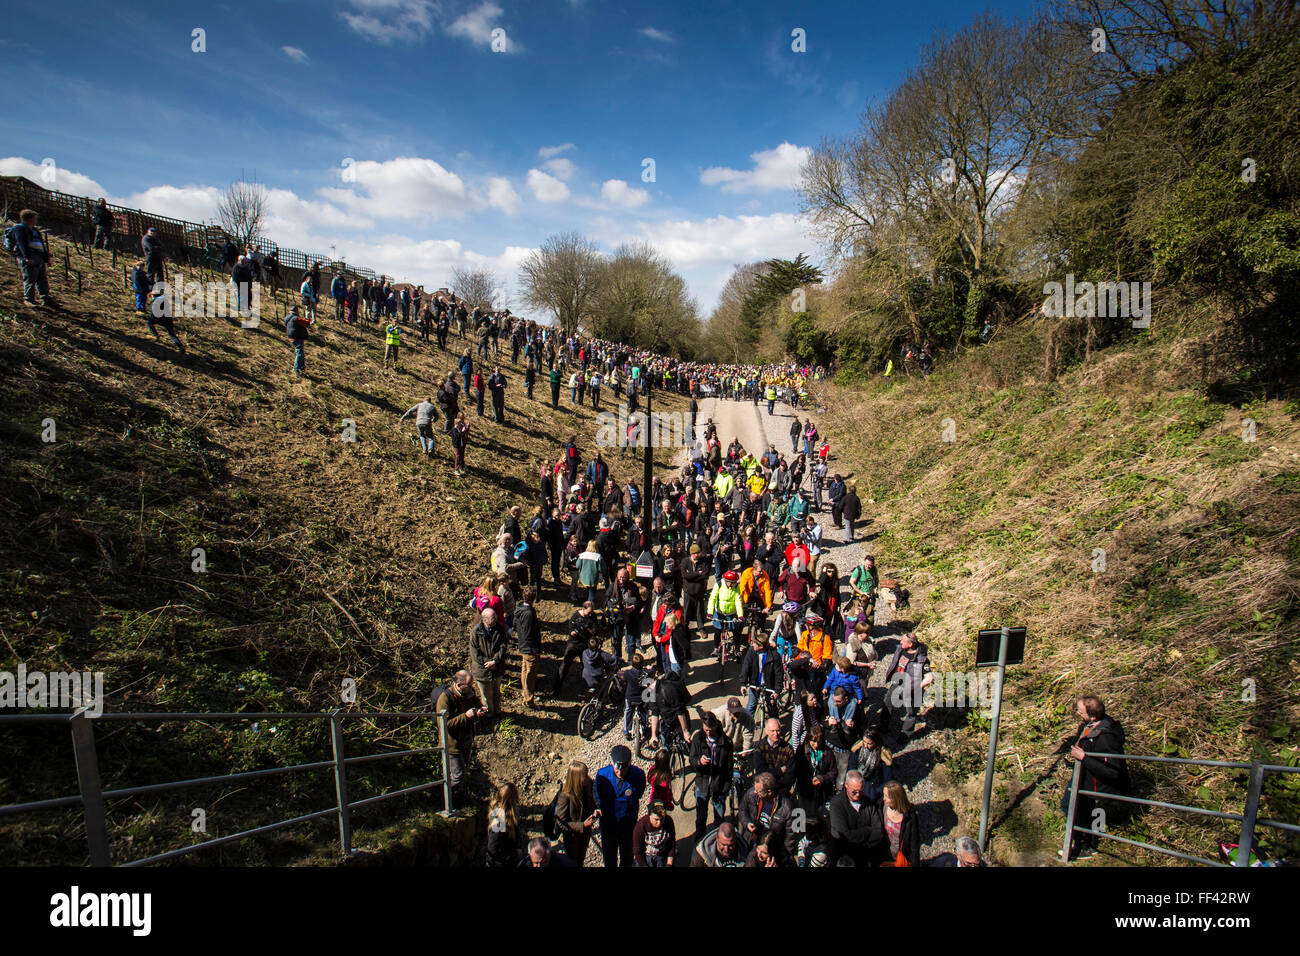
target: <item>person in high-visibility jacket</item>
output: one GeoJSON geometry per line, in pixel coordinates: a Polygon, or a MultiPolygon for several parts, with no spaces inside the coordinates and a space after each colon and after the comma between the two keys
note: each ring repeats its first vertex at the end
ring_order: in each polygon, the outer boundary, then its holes
{"type": "Polygon", "coordinates": [[[755,470],[748,479],[746,484],[750,491],[759,496],[763,495],[767,487],[767,480],[761,470],[755,470]]]}
{"type": "Polygon", "coordinates": [[[722,470],[718,475],[713,484],[715,495],[719,501],[724,501],[730,498],[735,486],[735,480],[729,471],[722,470]]]}
{"type": "Polygon", "coordinates": [[[769,384],[766,389],[765,394],[765,398],[768,404],[768,415],[771,416],[774,410],[774,405],[777,398],[777,390],[775,385],[769,384]]]}
{"type": "Polygon", "coordinates": [[[739,576],[735,570],[729,570],[724,573],[721,581],[715,584],[709,595],[707,609],[712,618],[715,635],[715,657],[721,658],[722,632],[729,622],[743,619],[744,607],[738,587],[739,576]]]}
{"type": "Polygon", "coordinates": [[[388,369],[390,358],[395,369],[398,364],[398,355],[400,343],[400,327],[395,321],[386,325],[385,336],[384,368],[388,369]]]}

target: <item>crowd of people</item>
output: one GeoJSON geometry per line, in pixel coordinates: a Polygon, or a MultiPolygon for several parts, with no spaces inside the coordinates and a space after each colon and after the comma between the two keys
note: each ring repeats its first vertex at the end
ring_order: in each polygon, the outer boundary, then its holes
{"type": "MultiPolygon", "coordinates": [[[[811,418],[792,424],[789,449],[747,448],[733,435],[725,447],[713,421],[693,422],[698,439],[678,473],[641,488],[634,472],[618,477],[601,447],[585,453],[573,435],[538,469],[537,501],[512,507],[501,525],[487,572],[468,600],[477,615],[468,639],[467,666],[434,700],[456,737],[452,784],[461,789],[474,738],[500,711],[502,674],[512,645],[518,652],[522,707],[547,707],[546,700],[585,700],[613,683],[623,703],[620,729],[627,744],[642,726],[652,757],[640,768],[626,743],[613,747],[610,763],[596,771],[574,761],[548,811],[548,830],[563,848],[524,845],[513,788],[497,790],[487,860],[505,865],[582,865],[597,836],[606,866],[723,866],[920,865],[917,815],[901,782],[893,779],[891,750],[915,729],[920,689],[931,679],[925,645],[909,632],[899,640],[886,668],[888,689],[903,691],[869,705],[868,680],[882,662],[874,620],[877,601],[899,602],[899,582],[883,581],[870,554],[844,574],[827,556],[820,522],[827,511],[849,541],[862,509],[850,476],[830,474],[827,447],[811,418]],[[695,808],[694,848],[687,859],[677,858],[670,747],[688,748],[695,808]],[[693,669],[710,661],[692,660],[692,643],[704,637],[737,693],[712,711],[693,706],[687,686],[693,669]],[[545,659],[535,607],[543,591],[573,608],[562,653],[545,659]]],[[[778,386],[797,395],[799,370],[694,367],[633,353],[610,342],[560,340],[555,363],[581,376],[568,397],[576,404],[603,386],[631,410],[648,387],[685,388],[693,404],[707,382],[731,399],[749,401],[778,386]]],[[[426,400],[409,410],[427,444],[440,403],[446,422],[449,403],[426,400]]],[[[548,354],[549,340],[534,340],[525,325],[521,354],[548,354]]],[[[450,374],[444,388],[454,399],[458,384],[450,374]]]]}
{"type": "MultiPolygon", "coordinates": [[[[632,419],[651,389],[675,392],[688,400],[688,453],[679,473],[641,488],[633,472],[619,478],[600,447],[586,454],[573,435],[538,470],[537,497],[531,505],[509,508],[485,572],[466,603],[474,612],[463,669],[431,695],[434,709],[447,715],[449,784],[463,798],[474,739],[502,714],[502,683],[509,652],[519,655],[521,701],[525,709],[617,686],[626,742],[643,726],[653,755],[643,770],[623,743],[594,777],[581,761],[573,761],[544,821],[549,837],[525,841],[514,785],[498,785],[491,800],[487,860],[492,865],[582,866],[597,834],[606,866],[678,866],[670,747],[687,746],[696,802],[692,866],[922,866],[917,810],[892,770],[892,752],[915,728],[922,689],[932,680],[926,646],[911,632],[900,634],[885,669],[885,698],[871,702],[868,679],[882,660],[875,620],[876,603],[907,601],[899,582],[882,579],[871,554],[844,574],[825,554],[823,514],[852,542],[863,509],[851,475],[832,471],[829,446],[811,419],[792,419],[789,450],[748,447],[697,416],[701,397],[799,408],[825,370],[791,365],[742,366],[687,362],[608,341],[571,335],[453,294],[335,275],[328,289],[336,322],[385,327],[385,367],[397,366],[404,327],[413,322],[423,341],[456,355],[455,370],[400,417],[414,419],[421,454],[433,457],[437,430],[447,435],[454,473],[464,474],[471,399],[480,418],[489,393],[493,423],[506,423],[502,347],[522,366],[526,398],[534,401],[536,377],[547,375],[551,407],[558,408],[567,382],[569,403],[599,409],[603,392],[632,419]],[[738,692],[714,710],[693,709],[688,686],[693,638],[708,637],[723,682],[735,680],[738,692]],[[544,589],[572,607],[563,654],[546,661],[536,607],[544,589]],[[451,348],[452,331],[468,344],[451,348]]],[[[23,265],[24,295],[50,297],[44,267],[50,252],[33,213],[25,209],[5,241],[23,265]]],[[[307,332],[323,313],[320,264],[307,271],[285,323],[297,373],[304,372],[307,332]]],[[[182,347],[169,313],[158,317],[144,299],[167,274],[161,242],[150,228],[133,276],[137,307],[182,347]]],[[[1086,722],[1071,753],[1084,762],[1097,740],[1122,753],[1123,739],[1095,697],[1079,703],[1086,722]]],[[[228,244],[225,254],[236,286],[266,280],[278,267],[228,244]]],[[[978,845],[962,837],[951,865],[982,866],[978,845]]],[[[1090,768],[1092,786],[1122,785],[1104,760],[1090,768]]],[[[96,243],[105,242],[112,225],[96,216],[96,243]]],[[[641,441],[631,425],[623,449],[641,441]]]]}

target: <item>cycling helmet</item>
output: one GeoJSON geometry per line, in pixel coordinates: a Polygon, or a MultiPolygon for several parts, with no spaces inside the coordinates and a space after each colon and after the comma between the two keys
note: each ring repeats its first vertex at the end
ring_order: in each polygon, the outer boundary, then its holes
{"type": "Polygon", "coordinates": [[[735,582],[739,580],[739,576],[735,570],[729,570],[723,574],[723,580],[730,582],[735,582]]]}
{"type": "Polygon", "coordinates": [[[805,617],[805,623],[812,625],[823,623],[823,617],[814,612],[810,612],[805,617]]]}
{"type": "Polygon", "coordinates": [[[783,604],[782,609],[785,612],[789,614],[798,614],[800,606],[796,601],[788,601],[783,604]]]}

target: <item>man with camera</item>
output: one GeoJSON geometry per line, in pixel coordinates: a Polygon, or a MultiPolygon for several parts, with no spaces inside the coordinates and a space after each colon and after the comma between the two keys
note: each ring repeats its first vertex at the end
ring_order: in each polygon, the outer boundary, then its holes
{"type": "Polygon", "coordinates": [[[455,798],[459,799],[463,795],[462,791],[466,761],[472,756],[474,745],[474,719],[488,715],[488,710],[474,689],[470,672],[460,669],[454,676],[452,683],[435,691],[433,704],[436,712],[447,714],[447,752],[448,778],[455,798]]]}

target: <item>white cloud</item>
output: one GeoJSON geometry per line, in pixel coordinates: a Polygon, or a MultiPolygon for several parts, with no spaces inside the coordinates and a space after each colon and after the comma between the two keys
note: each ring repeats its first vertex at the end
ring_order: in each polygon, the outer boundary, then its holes
{"type": "Polygon", "coordinates": [[[737,264],[779,257],[792,258],[800,252],[809,252],[809,241],[805,235],[806,223],[793,213],[775,213],[767,216],[718,216],[703,220],[638,221],[633,227],[606,221],[598,234],[611,247],[629,240],[642,240],[649,243],[669,260],[682,274],[691,292],[706,313],[712,310],[725,283],[737,264]]]}
{"type": "MultiPolygon", "coordinates": [[[[112,201],[117,202],[99,183],[89,177],[60,168],[57,164],[57,156],[53,172],[53,182],[46,182],[49,167],[22,157],[0,157],[0,175],[22,176],[42,187],[72,194],[97,198],[104,196],[112,201]]],[[[16,211],[11,210],[9,215],[14,216],[16,211]]]]}
{"type": "Polygon", "coordinates": [[[671,33],[652,27],[644,27],[638,31],[641,35],[651,39],[666,43],[676,43],[675,37],[671,33]]]}
{"type": "Polygon", "coordinates": [[[487,198],[489,205],[499,208],[508,215],[514,215],[520,209],[521,199],[509,180],[503,177],[492,177],[488,179],[487,198]]]}
{"type": "Polygon", "coordinates": [[[812,151],[810,147],[800,147],[788,142],[784,142],[775,148],[750,154],[755,163],[751,170],[738,170],[727,167],[711,167],[702,171],[700,175],[700,182],[705,185],[721,185],[722,192],[761,192],[792,189],[798,185],[801,167],[811,158],[812,151]]]}
{"type": "Polygon", "coordinates": [[[488,0],[454,20],[445,30],[449,35],[467,39],[475,45],[491,48],[494,40],[494,33],[498,30],[502,31],[498,36],[506,40],[502,52],[511,53],[523,52],[523,46],[497,22],[503,13],[502,8],[495,3],[488,0]]]}
{"type": "Polygon", "coordinates": [[[158,185],[125,197],[120,201],[121,205],[192,222],[202,222],[214,219],[217,215],[217,204],[222,191],[214,186],[184,186],[158,185]]]}
{"type": "Polygon", "coordinates": [[[644,189],[628,187],[627,181],[613,179],[603,182],[601,190],[601,197],[606,203],[623,208],[634,209],[646,204],[650,199],[649,193],[644,189]]]}
{"type": "Polygon", "coordinates": [[[382,162],[357,161],[350,168],[355,177],[352,188],[326,188],[319,191],[321,195],[354,213],[378,218],[421,219],[432,217],[459,218],[469,211],[481,207],[482,200],[474,196],[462,179],[433,160],[413,157],[401,157],[382,162]]]}
{"type": "Polygon", "coordinates": [[[575,144],[571,143],[560,144],[562,145],[543,147],[539,148],[538,153],[539,157],[543,159],[548,159],[559,155],[564,152],[575,148],[575,144]]]}
{"type": "Polygon", "coordinates": [[[280,48],[290,59],[299,64],[306,64],[309,60],[308,55],[301,49],[297,47],[289,45],[285,45],[280,48]]]}
{"type": "Polygon", "coordinates": [[[808,240],[804,237],[804,221],[794,213],[774,213],[766,216],[718,216],[703,220],[689,220],[639,221],[636,227],[643,237],[682,269],[722,263],[733,264],[793,254],[806,250],[808,240]]]}
{"type": "Polygon", "coordinates": [[[575,173],[576,169],[575,165],[568,158],[557,158],[551,159],[541,164],[542,169],[559,179],[567,181],[571,179],[575,173]]]}
{"type": "MultiPolygon", "coordinates": [[[[392,235],[361,245],[347,246],[347,260],[363,264],[384,274],[407,278],[430,289],[449,283],[454,269],[461,267],[485,267],[510,281],[514,278],[520,264],[534,249],[509,245],[495,256],[468,249],[458,241],[449,239],[434,239],[416,240],[400,235],[392,235]]],[[[342,254],[345,247],[339,246],[342,254]]]]}
{"type": "Polygon", "coordinates": [[[434,15],[437,11],[436,4],[430,0],[347,0],[356,12],[343,11],[339,15],[350,28],[364,38],[387,46],[399,41],[416,43],[432,32],[434,15]]]}
{"type": "Polygon", "coordinates": [[[536,198],[540,201],[546,203],[555,203],[567,200],[570,195],[568,187],[560,180],[538,169],[529,169],[527,176],[527,183],[536,198]]]}

